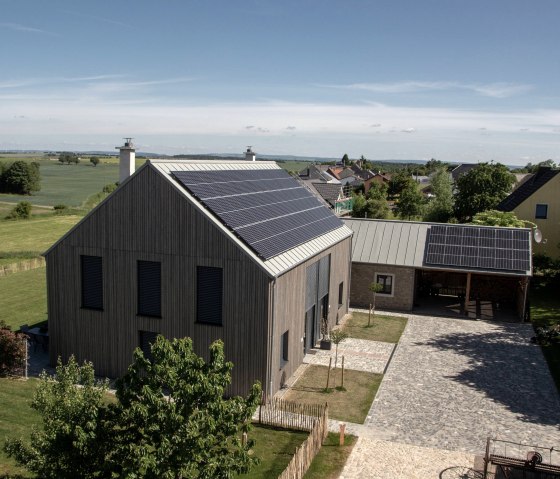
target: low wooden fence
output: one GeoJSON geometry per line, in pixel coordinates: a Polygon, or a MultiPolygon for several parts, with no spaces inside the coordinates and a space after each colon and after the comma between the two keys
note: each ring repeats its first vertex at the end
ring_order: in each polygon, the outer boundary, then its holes
{"type": "Polygon", "coordinates": [[[277,479],[302,479],[321,447],[328,433],[328,404],[317,404],[313,405],[294,403],[279,399],[273,399],[260,406],[259,419],[260,423],[284,428],[310,431],[309,436],[296,450],[290,462],[277,479]]]}

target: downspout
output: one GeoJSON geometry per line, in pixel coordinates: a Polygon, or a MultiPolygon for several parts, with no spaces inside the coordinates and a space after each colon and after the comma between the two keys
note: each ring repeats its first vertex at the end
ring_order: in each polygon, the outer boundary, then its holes
{"type": "Polygon", "coordinates": [[[348,269],[348,277],[347,282],[348,288],[347,286],[346,314],[350,313],[349,312],[350,307],[349,305],[350,301],[351,279],[352,257],[352,246],[353,236],[354,235],[350,236],[350,241],[348,257],[349,266],[348,269]]]}
{"type": "Polygon", "coordinates": [[[273,350],[274,326],[275,308],[275,304],[274,297],[275,299],[276,278],[273,279],[272,286],[271,309],[271,317],[268,344],[269,342],[268,355],[268,379],[269,383],[268,394],[268,399],[272,398],[273,383],[272,376],[273,350]]]}

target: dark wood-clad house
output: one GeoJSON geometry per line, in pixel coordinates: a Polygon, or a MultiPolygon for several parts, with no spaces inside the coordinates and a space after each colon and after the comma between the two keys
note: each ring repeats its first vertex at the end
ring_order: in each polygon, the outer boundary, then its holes
{"type": "Polygon", "coordinates": [[[301,364],[305,352],[314,346],[320,336],[320,318],[327,315],[331,327],[347,312],[352,231],[306,189],[273,162],[168,161],[154,160],[146,163],[47,252],[48,307],[51,363],[61,356],[64,361],[73,353],[79,360],[92,360],[98,375],[116,377],[124,373],[137,346],[145,349],[157,333],[169,338],[191,336],[198,353],[206,357],[208,345],[217,338],[224,341],[227,358],[234,363],[231,394],[246,394],[254,380],[260,380],[267,395],[273,395],[301,364]]]}

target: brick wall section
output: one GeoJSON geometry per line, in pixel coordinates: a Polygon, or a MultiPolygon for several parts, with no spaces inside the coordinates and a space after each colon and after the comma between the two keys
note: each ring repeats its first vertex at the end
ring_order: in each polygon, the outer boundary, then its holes
{"type": "Polygon", "coordinates": [[[393,297],[379,294],[376,295],[376,308],[400,310],[408,311],[412,310],[414,297],[414,291],[415,269],[411,268],[374,264],[352,263],[351,278],[350,305],[354,307],[368,307],[372,296],[368,286],[374,281],[375,273],[384,274],[394,274],[393,297]]]}

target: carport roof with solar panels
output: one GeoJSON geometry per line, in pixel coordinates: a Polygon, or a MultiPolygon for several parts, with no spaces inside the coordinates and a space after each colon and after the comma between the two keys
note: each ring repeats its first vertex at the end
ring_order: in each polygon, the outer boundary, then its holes
{"type": "Polygon", "coordinates": [[[164,174],[167,179],[203,211],[208,217],[269,272],[271,276],[277,276],[352,235],[352,231],[310,192],[275,163],[270,161],[188,161],[150,160],[151,165],[164,174]]]}
{"type": "Polygon", "coordinates": [[[427,269],[446,269],[491,274],[526,276],[531,276],[531,230],[526,228],[512,228],[472,225],[446,224],[385,220],[345,219],[345,224],[354,231],[352,251],[352,262],[371,263],[427,269]]]}

